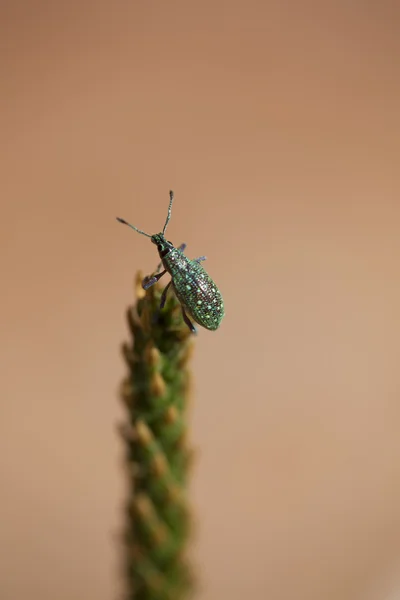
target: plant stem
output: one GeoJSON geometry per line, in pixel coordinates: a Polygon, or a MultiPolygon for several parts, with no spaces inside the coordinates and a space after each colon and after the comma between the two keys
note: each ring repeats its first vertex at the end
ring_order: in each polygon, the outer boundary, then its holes
{"type": "Polygon", "coordinates": [[[123,345],[123,354],[129,371],[122,385],[121,396],[127,411],[127,421],[120,427],[126,447],[126,462],[128,470],[129,496],[126,507],[125,546],[125,570],[127,582],[127,599],[132,600],[187,600],[193,587],[191,572],[185,554],[190,531],[190,518],[187,499],[188,473],[192,455],[187,443],[187,413],[190,390],[190,373],[188,364],[193,346],[192,336],[181,315],[179,302],[171,292],[163,311],[159,310],[161,289],[157,283],[146,291],[141,287],[142,275],[138,273],[136,283],[136,304],[128,309],[127,318],[132,341],[123,345]]]}

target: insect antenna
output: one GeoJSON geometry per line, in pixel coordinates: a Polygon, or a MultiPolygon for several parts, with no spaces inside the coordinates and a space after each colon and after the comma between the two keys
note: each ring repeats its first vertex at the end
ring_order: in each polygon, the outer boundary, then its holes
{"type": "Polygon", "coordinates": [[[144,235],[151,238],[152,236],[137,228],[128,222],[121,218],[117,217],[116,216],[117,221],[128,226],[140,234],[144,235]]]}
{"type": "Polygon", "coordinates": [[[166,229],[171,217],[172,204],[174,199],[174,193],[172,190],[169,192],[170,198],[167,216],[165,224],[163,230],[163,234],[165,234],[166,229]]]}

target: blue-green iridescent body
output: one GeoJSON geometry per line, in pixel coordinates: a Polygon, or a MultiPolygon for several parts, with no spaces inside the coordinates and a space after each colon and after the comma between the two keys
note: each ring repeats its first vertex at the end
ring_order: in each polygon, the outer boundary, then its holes
{"type": "Polygon", "coordinates": [[[155,273],[144,279],[142,288],[147,289],[156,283],[167,271],[171,276],[171,280],[163,290],[160,308],[164,307],[169,287],[172,286],[181,304],[183,319],[193,333],[197,332],[189,317],[208,330],[217,330],[224,316],[224,305],[221,293],[200,263],[206,258],[189,259],[183,252],[186,244],[182,244],[179,248],[175,248],[172,243],[165,238],[165,232],[171,216],[171,211],[174,195],[171,190],[167,216],[162,233],[150,235],[117,216],[117,220],[133,229],[137,232],[149,238],[156,245],[160,256],[161,262],[155,273]],[[165,271],[159,272],[162,265],[165,271]]]}
{"type": "Polygon", "coordinates": [[[164,235],[160,233],[152,236],[152,240],[157,246],[163,266],[171,275],[173,287],[176,295],[188,314],[200,325],[209,330],[215,330],[220,326],[224,313],[224,305],[222,295],[214,282],[199,262],[190,259],[179,249],[174,247],[170,242],[166,241],[164,235]]]}

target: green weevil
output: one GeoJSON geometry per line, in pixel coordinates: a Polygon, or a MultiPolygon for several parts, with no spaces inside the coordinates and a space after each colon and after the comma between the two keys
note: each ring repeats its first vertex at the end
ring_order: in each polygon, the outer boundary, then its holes
{"type": "Polygon", "coordinates": [[[161,261],[154,273],[143,280],[142,286],[145,290],[153,285],[168,272],[171,276],[171,280],[164,289],[161,298],[160,309],[164,308],[169,288],[172,286],[181,305],[183,319],[193,333],[197,332],[189,316],[198,324],[209,330],[215,330],[219,327],[224,316],[224,305],[222,295],[214,282],[207,273],[200,263],[206,259],[205,255],[195,259],[190,259],[184,254],[185,242],[176,249],[171,242],[166,240],[165,233],[171,217],[171,212],[174,194],[171,190],[167,216],[162,232],[154,235],[148,234],[117,216],[118,221],[130,227],[137,232],[150,238],[157,248],[161,261]],[[161,267],[165,268],[160,272],[161,267]]]}

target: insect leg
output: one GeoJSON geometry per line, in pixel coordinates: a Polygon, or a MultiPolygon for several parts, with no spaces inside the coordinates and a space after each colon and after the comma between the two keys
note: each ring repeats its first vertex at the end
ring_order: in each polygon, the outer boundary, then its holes
{"type": "Polygon", "coordinates": [[[164,263],[160,262],[157,267],[153,274],[154,275],[158,274],[163,264],[164,263]]]}
{"type": "Polygon", "coordinates": [[[166,286],[163,291],[162,293],[160,305],[160,310],[163,309],[167,298],[167,294],[170,286],[171,286],[172,282],[172,279],[166,286]]]}
{"type": "Polygon", "coordinates": [[[183,243],[177,248],[178,250],[183,252],[185,249],[187,245],[186,243],[183,243]]]}
{"type": "Polygon", "coordinates": [[[193,259],[194,262],[198,262],[199,263],[206,260],[207,258],[206,256],[203,256],[193,259]]]}
{"type": "Polygon", "coordinates": [[[187,324],[192,333],[196,334],[197,332],[196,328],[190,320],[187,315],[184,309],[183,305],[181,306],[182,310],[182,314],[184,322],[187,324]]]}
{"type": "Polygon", "coordinates": [[[143,289],[147,290],[149,288],[157,282],[167,271],[165,270],[160,273],[152,277],[147,277],[143,280],[142,285],[143,289]]]}

